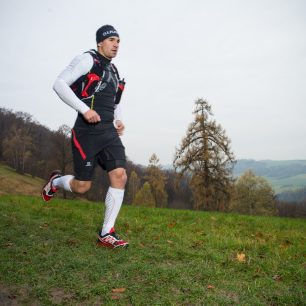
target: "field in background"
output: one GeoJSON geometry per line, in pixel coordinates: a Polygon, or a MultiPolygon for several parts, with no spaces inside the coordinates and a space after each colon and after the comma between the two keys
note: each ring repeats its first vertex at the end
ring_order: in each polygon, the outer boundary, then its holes
{"type": "Polygon", "coordinates": [[[257,217],[228,214],[124,206],[118,220],[117,231],[130,242],[130,248],[126,250],[109,250],[95,247],[95,233],[101,222],[103,204],[55,199],[50,203],[44,205],[39,197],[2,195],[0,199],[0,229],[2,234],[0,240],[0,305],[12,303],[23,305],[197,305],[305,305],[306,233],[306,220],[272,217],[257,217]]]}

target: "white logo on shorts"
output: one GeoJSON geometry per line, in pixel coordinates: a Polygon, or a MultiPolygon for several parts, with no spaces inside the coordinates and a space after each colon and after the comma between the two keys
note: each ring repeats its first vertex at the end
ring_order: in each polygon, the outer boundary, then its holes
{"type": "Polygon", "coordinates": [[[91,167],[92,165],[90,161],[87,161],[86,165],[84,166],[88,167],[91,167]]]}

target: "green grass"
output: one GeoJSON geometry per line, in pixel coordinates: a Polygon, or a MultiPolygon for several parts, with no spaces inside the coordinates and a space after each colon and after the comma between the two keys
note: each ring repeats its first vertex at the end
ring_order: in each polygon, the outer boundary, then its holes
{"type": "Polygon", "coordinates": [[[0,196],[0,227],[1,233],[0,248],[0,304],[12,300],[22,305],[305,305],[305,276],[306,260],[305,256],[306,228],[305,220],[297,219],[283,219],[275,217],[254,217],[229,214],[145,208],[124,206],[121,211],[116,228],[119,233],[131,243],[128,250],[112,250],[95,247],[95,232],[101,222],[102,212],[102,204],[79,201],[54,200],[44,205],[39,198],[22,196],[0,196]],[[237,261],[237,254],[246,254],[245,261],[237,261]],[[114,288],[126,288],[123,293],[112,293],[114,288]]]}

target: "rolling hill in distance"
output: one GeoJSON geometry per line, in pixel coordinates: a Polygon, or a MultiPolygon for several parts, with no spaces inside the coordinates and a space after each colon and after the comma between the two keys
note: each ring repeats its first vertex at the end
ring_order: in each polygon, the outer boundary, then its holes
{"type": "MultiPolygon", "coordinates": [[[[245,171],[250,170],[258,176],[261,176],[267,179],[272,186],[276,194],[288,191],[294,191],[301,188],[306,187],[306,160],[264,160],[242,159],[238,159],[234,167],[233,172],[234,177],[238,177],[242,175],[245,171]]],[[[165,169],[171,169],[174,167],[171,165],[167,165],[162,167],[165,169]]]]}
{"type": "Polygon", "coordinates": [[[248,170],[253,171],[256,175],[261,176],[267,179],[273,187],[277,194],[287,191],[292,191],[306,186],[306,160],[260,160],[258,161],[250,159],[239,159],[235,165],[233,172],[234,176],[238,177],[248,170]]]}

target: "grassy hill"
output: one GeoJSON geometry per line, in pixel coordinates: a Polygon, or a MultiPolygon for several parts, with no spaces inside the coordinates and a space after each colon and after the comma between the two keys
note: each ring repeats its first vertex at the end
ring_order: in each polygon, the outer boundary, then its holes
{"type": "Polygon", "coordinates": [[[50,203],[44,204],[39,197],[1,195],[0,200],[0,263],[0,305],[305,305],[305,263],[306,227],[305,220],[273,217],[254,217],[229,214],[147,208],[124,206],[118,220],[117,231],[130,241],[130,248],[126,250],[111,250],[95,247],[95,232],[101,221],[103,204],[55,199],[50,203]]]}
{"type": "Polygon", "coordinates": [[[40,194],[42,186],[45,182],[39,178],[33,178],[28,174],[22,175],[18,174],[15,170],[7,166],[0,164],[0,195],[9,194],[37,195],[40,194]]]}

